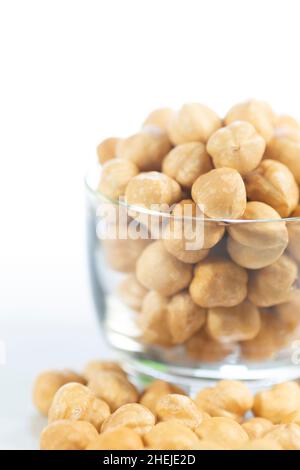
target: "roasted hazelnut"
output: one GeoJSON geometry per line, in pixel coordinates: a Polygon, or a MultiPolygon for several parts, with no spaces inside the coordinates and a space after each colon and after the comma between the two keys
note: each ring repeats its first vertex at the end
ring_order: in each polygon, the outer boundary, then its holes
{"type": "Polygon", "coordinates": [[[223,344],[219,342],[214,340],[210,337],[208,335],[204,329],[202,329],[198,332],[189,339],[186,344],[186,349],[188,357],[194,360],[209,363],[221,361],[231,354],[234,350],[234,345],[228,344],[223,344]]]}
{"type": "Polygon", "coordinates": [[[298,186],[292,173],[285,165],[275,160],[265,159],[253,172],[246,175],[245,182],[248,199],[254,201],[261,201],[273,207],[282,217],[288,217],[296,207],[299,199],[299,191],[298,186]]]}
{"type": "Polygon", "coordinates": [[[162,397],[169,394],[175,394],[186,395],[185,391],[181,389],[181,388],[167,382],[159,380],[154,380],[144,391],[140,399],[140,403],[145,406],[156,416],[156,412],[157,404],[162,397]]]}
{"type": "Polygon", "coordinates": [[[225,118],[225,124],[228,125],[235,121],[246,121],[252,124],[255,128],[258,133],[264,138],[266,142],[269,142],[272,137],[274,133],[274,129],[276,121],[276,116],[273,111],[271,107],[266,103],[262,101],[254,100],[250,100],[245,102],[239,103],[235,105],[230,109],[225,118]]]}
{"type": "Polygon", "coordinates": [[[220,258],[209,258],[197,264],[194,273],[194,277],[190,285],[189,290],[192,298],[195,303],[201,307],[205,308],[222,307],[231,307],[237,305],[243,301],[247,294],[247,283],[248,279],[247,272],[242,268],[231,261],[220,258]]]}
{"type": "Polygon", "coordinates": [[[87,381],[91,380],[93,377],[99,373],[105,372],[109,372],[118,373],[126,378],[127,376],[123,369],[121,367],[117,362],[107,361],[96,360],[92,360],[87,363],[84,369],[83,375],[86,380],[87,381]]]}
{"type": "Polygon", "coordinates": [[[263,418],[258,417],[254,417],[247,421],[242,424],[243,429],[247,432],[248,435],[251,440],[263,438],[264,435],[269,431],[274,428],[273,424],[270,420],[263,418]]]}
{"type": "Polygon", "coordinates": [[[189,103],[183,105],[179,111],[174,116],[170,122],[168,129],[168,134],[172,143],[176,145],[192,142],[200,142],[205,143],[213,132],[220,128],[222,124],[221,120],[216,113],[206,106],[196,103],[189,103]]]}
{"type": "Polygon", "coordinates": [[[138,398],[138,392],[134,385],[125,377],[118,372],[117,373],[110,371],[103,371],[93,376],[88,383],[88,387],[92,390],[97,397],[105,401],[109,405],[111,412],[113,412],[124,404],[137,402],[138,398]]]}
{"type": "Polygon", "coordinates": [[[154,426],[155,422],[155,417],[149,409],[142,405],[138,403],[131,403],[120,406],[103,424],[101,431],[106,432],[121,427],[127,427],[142,435],[148,432],[154,426]]]}
{"type": "Polygon", "coordinates": [[[267,146],[266,155],[267,158],[279,161],[287,166],[293,174],[298,184],[300,184],[300,168],[299,164],[300,154],[300,132],[297,130],[285,128],[281,128],[276,130],[276,132],[274,136],[267,146]]]}
{"type": "Polygon", "coordinates": [[[285,255],[282,255],[276,262],[259,270],[253,271],[249,279],[248,292],[249,299],[256,305],[260,307],[268,307],[288,301],[293,288],[293,284],[297,278],[298,270],[296,263],[292,259],[285,255]]]}
{"type": "Polygon", "coordinates": [[[244,450],[248,451],[251,450],[262,451],[269,450],[267,451],[274,450],[283,450],[281,446],[274,440],[270,438],[266,437],[249,441],[241,448],[238,450],[244,450]]]}
{"type": "Polygon", "coordinates": [[[260,320],[260,314],[257,308],[250,302],[247,300],[236,306],[232,307],[216,307],[208,310],[207,321],[207,330],[212,338],[223,343],[249,340],[254,338],[259,332],[261,323],[260,320]]]}
{"type": "Polygon", "coordinates": [[[280,319],[287,325],[292,329],[290,331],[297,330],[300,324],[300,289],[295,289],[290,293],[288,301],[280,304],[276,306],[276,312],[280,319]]]}
{"type": "Polygon", "coordinates": [[[120,141],[117,147],[117,153],[120,158],[131,161],[142,171],[147,171],[160,170],[161,168],[162,160],[171,149],[171,145],[166,133],[158,127],[152,126],[145,126],[140,132],[120,141]]]}
{"type": "Polygon", "coordinates": [[[167,131],[170,122],[174,115],[175,114],[173,110],[169,108],[160,108],[153,111],[148,115],[143,124],[143,126],[155,126],[165,131],[167,131]]]}
{"type": "Polygon", "coordinates": [[[203,421],[199,427],[195,431],[195,432],[199,438],[213,442],[220,446],[224,448],[233,450],[241,447],[246,444],[248,440],[248,436],[242,427],[237,422],[230,418],[222,417],[214,417],[203,421]]]}
{"type": "Polygon", "coordinates": [[[242,121],[235,121],[228,125],[218,130],[210,137],[207,143],[207,151],[212,157],[215,168],[219,168],[226,167],[236,169],[241,175],[245,175],[253,170],[259,165],[264,153],[266,145],[265,140],[256,131],[253,125],[248,122],[242,121]]]}
{"type": "Polygon", "coordinates": [[[41,434],[40,443],[40,450],[85,450],[89,443],[97,438],[98,433],[94,426],[87,422],[83,421],[59,420],[48,425],[41,434]]]}
{"type": "Polygon", "coordinates": [[[273,440],[280,446],[282,450],[300,450],[300,426],[291,422],[290,424],[281,424],[275,427],[266,434],[264,438],[273,440]]]}
{"type": "Polygon", "coordinates": [[[199,445],[199,440],[195,433],[189,428],[180,423],[172,421],[167,421],[165,422],[161,422],[157,424],[147,433],[143,436],[146,446],[151,449],[160,450],[190,450],[197,449],[198,443],[199,445]]]}
{"type": "Polygon", "coordinates": [[[197,332],[204,325],[206,317],[206,311],[194,303],[188,292],[180,292],[171,298],[167,305],[167,319],[168,327],[172,340],[172,344],[180,344],[184,342],[197,332]]]}
{"type": "Polygon", "coordinates": [[[299,427],[300,425],[300,409],[297,410],[287,415],[282,419],[282,423],[287,424],[293,423],[298,425],[299,427]]]}
{"type": "Polygon", "coordinates": [[[114,158],[117,156],[116,148],[119,143],[120,139],[115,137],[111,137],[102,141],[97,147],[97,151],[98,159],[99,163],[104,164],[105,162],[114,158]]]}
{"type": "Polygon", "coordinates": [[[143,450],[144,448],[143,442],[141,436],[134,430],[124,426],[124,427],[113,428],[112,430],[103,433],[97,436],[94,440],[90,442],[86,448],[86,450],[143,450]]]}
{"type": "Polygon", "coordinates": [[[103,195],[113,200],[117,200],[120,196],[124,196],[126,188],[129,182],[132,178],[138,174],[138,168],[132,161],[123,160],[119,158],[115,158],[115,159],[107,161],[103,166],[103,167],[99,184],[98,189],[103,195]]]}
{"type": "MultiPolygon", "coordinates": [[[[300,408],[300,386],[295,382],[286,382],[284,383],[276,384],[269,390],[265,390],[257,393],[254,400],[253,413],[257,416],[265,418],[276,424],[280,424],[286,417],[300,408]]],[[[300,434],[300,427],[299,432],[300,434]]]]}
{"type": "Polygon", "coordinates": [[[197,407],[193,400],[186,396],[178,394],[170,394],[162,397],[158,402],[156,408],[157,417],[159,421],[175,421],[180,423],[194,430],[202,423],[204,415],[197,407]]]}
{"type": "Polygon", "coordinates": [[[291,129],[293,130],[300,131],[300,123],[293,117],[289,115],[279,115],[276,121],[276,129],[285,128],[291,129]]]}
{"type": "Polygon", "coordinates": [[[155,290],[163,295],[168,296],[172,295],[187,287],[189,284],[192,277],[192,266],[189,264],[183,263],[169,253],[164,247],[163,241],[156,241],[145,249],[139,258],[136,265],[136,276],[139,282],[146,288],[150,290],[155,290]]]}
{"type": "Polygon", "coordinates": [[[233,419],[240,422],[247,411],[251,410],[253,403],[253,397],[247,386],[241,382],[230,380],[223,380],[218,382],[216,386],[202,389],[196,396],[195,401],[200,410],[204,411],[213,417],[225,417],[233,419]]]}
{"type": "Polygon", "coordinates": [[[168,299],[156,291],[151,291],[144,297],[141,314],[138,317],[137,322],[140,329],[143,342],[147,344],[154,344],[164,346],[169,346],[172,344],[172,340],[167,321],[167,311],[168,299]]]}
{"type": "Polygon", "coordinates": [[[206,151],[204,143],[199,142],[191,142],[179,145],[171,150],[163,160],[162,171],[170,177],[177,181],[181,185],[187,188],[191,188],[196,179],[201,175],[210,171],[213,167],[210,157],[206,151]]]}
{"type": "MultiPolygon", "coordinates": [[[[289,221],[287,225],[289,240],[288,250],[295,259],[299,262],[300,262],[300,219],[298,220],[289,221]]],[[[291,217],[298,218],[300,218],[300,205],[297,205],[296,209],[292,212],[291,217]]]]}
{"type": "Polygon", "coordinates": [[[149,244],[151,240],[139,238],[135,239],[128,237],[130,238],[124,239],[106,239],[101,241],[101,247],[103,251],[104,256],[107,263],[112,270],[122,272],[130,272],[134,271],[136,267],[136,263],[139,257],[144,250],[149,244]]]}
{"type": "Polygon", "coordinates": [[[148,291],[137,281],[135,274],[130,274],[118,285],[118,296],[122,302],[132,309],[138,311],[140,310],[143,302],[143,300],[148,291]]]}
{"type": "Polygon", "coordinates": [[[211,218],[215,218],[236,219],[242,217],[243,214],[246,208],[246,192],[244,183],[240,175],[235,169],[227,168],[218,168],[211,171],[198,177],[192,187],[192,197],[196,204],[199,204],[205,215],[211,218]]]}

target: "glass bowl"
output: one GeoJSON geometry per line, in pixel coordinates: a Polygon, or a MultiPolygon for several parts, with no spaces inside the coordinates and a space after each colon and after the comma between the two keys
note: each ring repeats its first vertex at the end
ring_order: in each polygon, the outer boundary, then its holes
{"type": "Polygon", "coordinates": [[[91,286],[97,313],[105,339],[118,354],[128,372],[136,376],[159,378],[191,388],[199,386],[199,382],[226,379],[243,380],[261,385],[298,378],[300,359],[300,290],[298,269],[300,261],[300,218],[245,220],[205,219],[200,214],[183,216],[193,234],[197,233],[202,247],[210,246],[200,262],[194,247],[183,262],[166,251],[162,258],[165,228],[181,219],[171,213],[152,211],[109,200],[96,190],[102,168],[98,165],[89,172],[86,180],[88,247],[91,286]],[[146,248],[148,255],[138,268],[137,263],[146,248]],[[168,272],[175,258],[174,276],[168,272]],[[158,258],[152,257],[151,253],[159,253],[158,258]],[[170,274],[170,279],[166,280],[165,273],[170,274]],[[149,289],[149,284],[157,289],[149,289]]]}

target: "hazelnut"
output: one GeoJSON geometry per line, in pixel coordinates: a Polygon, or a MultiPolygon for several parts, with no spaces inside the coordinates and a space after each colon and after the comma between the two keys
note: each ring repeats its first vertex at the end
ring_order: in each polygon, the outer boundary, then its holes
{"type": "Polygon", "coordinates": [[[245,268],[252,269],[256,270],[262,268],[271,264],[275,262],[281,255],[284,250],[280,247],[270,248],[265,249],[248,246],[241,244],[233,239],[234,238],[229,237],[227,241],[227,250],[232,260],[238,265],[245,268]]]}
{"type": "Polygon", "coordinates": [[[98,189],[103,195],[113,200],[117,200],[120,196],[124,196],[126,188],[129,182],[132,178],[138,174],[138,169],[136,165],[131,161],[123,160],[119,158],[115,158],[104,163],[99,184],[98,189]]]}
{"type": "Polygon", "coordinates": [[[274,133],[274,128],[276,121],[276,117],[271,107],[266,103],[262,101],[254,100],[250,100],[245,102],[239,103],[232,107],[227,114],[225,118],[225,124],[228,125],[235,121],[246,121],[252,124],[255,128],[258,133],[264,138],[266,142],[270,141],[274,133]]]}
{"type": "Polygon", "coordinates": [[[192,197],[195,202],[200,205],[206,215],[211,218],[215,218],[236,219],[242,216],[246,207],[246,192],[244,183],[240,175],[235,169],[227,168],[218,168],[211,171],[198,177],[192,187],[192,197]]]}
{"type": "Polygon", "coordinates": [[[249,278],[248,293],[249,299],[256,305],[260,307],[268,307],[288,301],[293,288],[293,284],[297,278],[298,270],[296,263],[287,256],[283,254],[276,262],[262,269],[254,271],[249,278]]]}
{"type": "Polygon", "coordinates": [[[300,386],[295,382],[287,382],[283,383],[277,384],[269,390],[265,390],[257,393],[254,400],[253,413],[257,416],[265,418],[275,424],[279,424],[289,415],[299,409],[300,405],[300,386]]]}
{"type": "Polygon", "coordinates": [[[59,420],[48,425],[42,432],[40,442],[40,450],[85,450],[89,443],[97,438],[98,433],[94,427],[88,422],[83,421],[59,420]]]}
{"type": "Polygon", "coordinates": [[[300,184],[300,168],[299,164],[300,154],[300,132],[293,129],[284,128],[276,129],[276,132],[273,138],[269,143],[267,147],[266,153],[266,157],[271,159],[276,160],[286,165],[290,170],[293,174],[298,184],[300,184]]]}
{"type": "Polygon", "coordinates": [[[250,302],[247,300],[236,306],[232,307],[217,307],[209,309],[207,319],[207,328],[209,333],[212,338],[223,343],[249,340],[254,338],[259,332],[261,323],[260,320],[260,314],[257,308],[250,302]]]}
{"type": "Polygon", "coordinates": [[[85,382],[84,378],[72,371],[67,370],[63,371],[46,371],[38,375],[35,381],[33,389],[33,402],[38,411],[47,417],[50,406],[58,389],[67,383],[72,382],[77,382],[82,384],[86,383],[85,382]]]}
{"type": "Polygon", "coordinates": [[[300,289],[295,289],[290,293],[288,301],[280,304],[276,306],[276,312],[279,317],[286,325],[290,326],[291,330],[297,330],[300,324],[300,289]]]}
{"type": "Polygon", "coordinates": [[[180,423],[194,430],[202,423],[203,419],[203,415],[191,398],[183,395],[177,394],[169,394],[161,397],[157,404],[156,409],[157,416],[159,421],[175,421],[180,423]]]}
{"type": "Polygon", "coordinates": [[[211,134],[221,127],[222,123],[216,113],[206,106],[196,103],[189,103],[183,105],[176,115],[175,114],[169,124],[168,131],[169,137],[172,143],[176,145],[192,142],[200,142],[205,143],[209,138],[211,134]]]}
{"type": "Polygon", "coordinates": [[[220,380],[215,387],[203,388],[196,396],[195,401],[200,410],[204,411],[213,417],[224,417],[233,419],[239,422],[245,414],[247,412],[253,407],[253,397],[247,386],[241,382],[230,380],[220,380]]]}
{"type": "Polygon", "coordinates": [[[170,177],[177,181],[181,185],[184,187],[191,188],[196,179],[201,175],[208,172],[213,168],[212,163],[203,143],[199,142],[191,142],[179,145],[171,150],[163,160],[162,171],[170,177]]]}
{"type": "Polygon", "coordinates": [[[150,290],[155,290],[163,295],[168,296],[172,295],[187,287],[189,285],[192,275],[192,265],[184,263],[174,257],[165,249],[162,241],[155,241],[145,249],[139,258],[136,265],[136,276],[139,282],[146,288],[150,290]]]}
{"type": "Polygon", "coordinates": [[[110,414],[110,409],[106,402],[96,397],[96,395],[87,387],[81,384],[75,383],[69,383],[64,385],[56,392],[51,405],[48,416],[49,423],[59,420],[71,420],[86,421],[90,423],[99,431],[103,422],[110,414]]]}
{"type": "Polygon", "coordinates": [[[107,138],[100,143],[97,147],[97,151],[98,159],[99,163],[103,164],[107,161],[112,159],[116,157],[116,150],[117,146],[119,143],[120,139],[115,137],[109,137],[111,138],[107,138]]]}
{"type": "Polygon", "coordinates": [[[140,206],[143,208],[159,210],[165,208],[165,205],[169,207],[181,199],[181,189],[177,182],[163,173],[152,171],[151,172],[141,173],[130,180],[126,190],[126,200],[128,204],[135,206],[140,206]]]}
{"type": "Polygon", "coordinates": [[[138,401],[138,392],[134,385],[128,381],[126,377],[122,376],[119,372],[115,373],[111,371],[103,371],[93,376],[88,383],[88,387],[94,392],[97,397],[105,401],[109,406],[111,411],[113,412],[121,406],[128,403],[132,403],[138,401]]]}
{"type": "Polygon", "coordinates": [[[93,360],[88,362],[84,369],[83,375],[87,381],[91,380],[93,377],[99,373],[106,372],[111,372],[118,373],[124,376],[124,377],[128,377],[124,371],[121,367],[117,362],[106,361],[94,360],[93,360]]]}
{"type": "Polygon", "coordinates": [[[155,423],[155,417],[150,410],[149,410],[144,406],[138,403],[131,403],[120,406],[103,424],[101,432],[106,432],[124,426],[132,429],[140,435],[144,434],[151,430],[155,423]]]}
{"type": "Polygon", "coordinates": [[[242,121],[235,121],[228,125],[218,130],[209,138],[207,145],[207,151],[212,157],[215,168],[219,168],[226,167],[236,169],[241,175],[245,175],[253,170],[259,165],[264,153],[266,145],[265,140],[256,131],[253,125],[248,122],[242,121]]]}
{"type": "Polygon", "coordinates": [[[200,262],[195,266],[194,277],[190,285],[189,290],[192,298],[195,303],[201,307],[205,308],[222,307],[231,307],[237,305],[243,301],[247,294],[247,283],[248,279],[247,272],[242,268],[231,261],[220,258],[211,258],[200,262]]]}
{"type": "Polygon", "coordinates": [[[156,410],[157,404],[162,397],[169,394],[177,394],[186,395],[185,391],[181,389],[181,388],[167,382],[159,380],[154,380],[144,391],[140,399],[140,403],[145,406],[156,416],[156,410]]]}
{"type": "Polygon", "coordinates": [[[134,430],[124,426],[122,427],[114,428],[110,431],[105,432],[99,435],[92,441],[89,444],[86,448],[86,450],[143,450],[144,448],[141,436],[134,430]]]}
{"type": "MultiPolygon", "coordinates": [[[[288,250],[295,259],[299,262],[300,262],[300,242],[299,244],[300,238],[300,219],[298,220],[289,221],[287,224],[288,233],[289,237],[289,241],[288,250]]],[[[291,217],[300,218],[300,203],[293,212],[292,211],[291,217]]]]}
{"type": "Polygon", "coordinates": [[[287,424],[293,423],[298,425],[299,427],[300,425],[300,409],[297,410],[287,415],[282,419],[282,423],[287,424]]]}
{"type": "Polygon", "coordinates": [[[258,450],[256,451],[263,450],[261,451],[268,450],[283,450],[281,446],[274,440],[270,438],[266,437],[249,441],[241,448],[238,450],[247,450],[245,451],[254,450],[258,450]]]}
{"type": "Polygon", "coordinates": [[[131,272],[135,270],[137,260],[143,251],[149,244],[151,240],[139,238],[135,239],[131,238],[129,233],[129,238],[125,239],[106,239],[101,241],[101,245],[104,254],[105,260],[111,269],[115,271],[124,272],[131,272]]]}
{"type": "Polygon", "coordinates": [[[152,126],[146,126],[140,132],[120,141],[117,147],[117,152],[119,157],[132,162],[142,171],[151,171],[155,170],[160,171],[163,158],[164,158],[171,149],[171,145],[166,133],[158,127],[152,126]]]}
{"type": "Polygon", "coordinates": [[[210,363],[215,362],[221,361],[228,356],[234,351],[234,346],[229,344],[223,344],[212,339],[208,335],[202,328],[199,333],[198,332],[189,339],[186,344],[187,355],[192,359],[198,361],[210,363]]]}
{"type": "Polygon", "coordinates": [[[167,319],[168,327],[172,340],[172,344],[180,344],[184,342],[194,334],[204,325],[206,317],[206,311],[194,303],[188,292],[180,292],[171,298],[167,306],[167,319]]]}
{"type": "Polygon", "coordinates": [[[285,128],[291,129],[293,130],[300,131],[300,123],[293,117],[289,115],[279,115],[276,121],[276,129],[285,128]]]}
{"type": "Polygon", "coordinates": [[[189,428],[180,423],[172,421],[167,421],[165,422],[161,422],[157,424],[147,433],[143,436],[146,446],[152,449],[159,450],[190,450],[197,449],[198,443],[199,445],[199,440],[195,433],[189,428]]]}
{"type": "Polygon", "coordinates": [[[254,417],[247,421],[242,424],[243,429],[248,433],[249,439],[254,440],[262,438],[267,432],[274,428],[273,424],[270,420],[263,418],[258,417],[254,417]]]}
{"type": "Polygon", "coordinates": [[[255,201],[261,201],[271,206],[283,217],[288,217],[296,207],[299,199],[299,191],[298,186],[291,171],[283,164],[274,160],[264,159],[257,169],[245,176],[245,182],[248,199],[255,201]]]}
{"type": "Polygon", "coordinates": [[[137,281],[135,274],[129,274],[120,284],[118,287],[118,295],[121,301],[129,307],[134,310],[139,311],[141,308],[144,298],[148,291],[137,281]]]}
{"type": "Polygon", "coordinates": [[[292,423],[290,424],[281,424],[277,426],[266,434],[265,437],[266,439],[270,439],[276,442],[280,446],[282,450],[300,450],[300,427],[296,424],[292,423]]]}
{"type": "Polygon", "coordinates": [[[143,126],[154,126],[158,127],[164,131],[167,131],[170,122],[174,115],[175,114],[173,110],[169,108],[160,108],[151,112],[147,117],[143,124],[143,126]]]}
{"type": "Polygon", "coordinates": [[[222,417],[213,417],[203,421],[201,425],[195,430],[195,432],[199,438],[213,442],[220,446],[224,448],[233,450],[241,447],[246,444],[249,439],[247,434],[241,426],[237,422],[230,418],[222,417]]]}
{"type": "Polygon", "coordinates": [[[150,291],[145,297],[143,302],[141,314],[139,316],[137,321],[140,328],[143,342],[149,344],[154,344],[164,346],[169,346],[172,344],[172,340],[167,321],[167,309],[168,299],[155,291],[150,291]]]}

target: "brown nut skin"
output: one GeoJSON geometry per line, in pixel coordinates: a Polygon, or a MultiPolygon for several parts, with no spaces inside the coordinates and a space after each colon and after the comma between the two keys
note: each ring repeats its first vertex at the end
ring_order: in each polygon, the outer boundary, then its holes
{"type": "Polygon", "coordinates": [[[274,441],[279,445],[280,445],[283,450],[300,450],[300,426],[291,422],[290,424],[281,424],[277,426],[266,434],[265,437],[266,439],[270,439],[274,441]]]}
{"type": "Polygon", "coordinates": [[[144,406],[138,403],[132,403],[123,405],[119,408],[103,423],[101,431],[103,433],[121,427],[125,426],[133,430],[140,435],[144,434],[151,430],[155,423],[155,417],[151,411],[144,406]]]}
{"type": "Polygon", "coordinates": [[[63,371],[59,371],[49,370],[51,371],[46,371],[38,375],[35,381],[33,389],[33,402],[38,411],[46,417],[54,397],[59,388],[67,383],[72,382],[77,382],[82,384],[86,383],[85,379],[74,372],[67,370],[63,371]]]}
{"type": "Polygon", "coordinates": [[[150,240],[141,238],[135,239],[128,238],[126,239],[107,239],[101,241],[101,247],[103,251],[104,256],[107,263],[112,270],[122,272],[133,272],[136,267],[136,263],[139,257],[145,248],[150,244],[150,240]]]}
{"type": "Polygon", "coordinates": [[[276,130],[276,132],[273,138],[269,143],[267,147],[266,153],[266,157],[270,159],[276,160],[286,165],[290,170],[293,174],[298,184],[300,184],[300,169],[299,165],[300,151],[300,132],[292,129],[285,128],[281,128],[276,130]]]}
{"type": "Polygon", "coordinates": [[[292,173],[288,168],[288,167],[277,161],[268,159],[264,159],[255,171],[245,176],[245,182],[248,199],[254,201],[261,201],[271,206],[279,213],[281,217],[288,217],[296,207],[299,199],[299,191],[298,186],[292,173]]]}
{"type": "Polygon", "coordinates": [[[189,290],[191,296],[194,302],[201,307],[205,308],[222,307],[231,307],[237,305],[243,301],[247,294],[247,288],[248,276],[245,270],[231,261],[220,258],[209,258],[197,264],[194,273],[194,277],[190,285],[189,290]]]}
{"type": "Polygon", "coordinates": [[[248,420],[242,424],[243,429],[248,433],[249,439],[254,440],[262,438],[267,432],[274,428],[274,426],[272,422],[267,419],[258,417],[256,417],[249,420],[248,420]]]}
{"type": "Polygon", "coordinates": [[[103,167],[98,187],[98,191],[106,197],[112,200],[118,200],[120,197],[125,195],[125,191],[128,184],[131,179],[138,174],[139,171],[137,166],[131,161],[123,160],[119,158],[115,158],[115,159],[107,161],[103,166],[103,167]]]}
{"type": "Polygon", "coordinates": [[[160,171],[163,159],[171,149],[171,144],[166,133],[162,131],[159,127],[152,126],[148,126],[143,128],[140,132],[120,141],[117,147],[118,156],[122,159],[128,160],[132,162],[142,171],[160,171]]]}
{"type": "Polygon", "coordinates": [[[86,449],[87,450],[143,450],[144,448],[143,442],[141,436],[134,430],[124,426],[119,428],[113,429],[97,436],[97,438],[90,442],[86,449]]]}
{"type": "Polygon", "coordinates": [[[295,382],[286,382],[284,383],[277,384],[269,390],[262,391],[256,394],[254,401],[253,410],[254,415],[268,419],[274,424],[279,424],[289,415],[293,412],[299,410],[300,404],[300,386],[295,382]]]}
{"type": "Polygon", "coordinates": [[[135,274],[130,274],[123,279],[119,285],[117,290],[117,294],[121,301],[125,304],[130,308],[136,311],[140,311],[142,306],[143,300],[148,291],[148,290],[141,285],[137,280],[135,274]]]}
{"type": "Polygon", "coordinates": [[[115,373],[111,371],[104,371],[95,375],[94,375],[88,383],[88,387],[94,392],[97,397],[105,401],[109,406],[112,413],[121,406],[128,403],[133,403],[138,401],[138,392],[134,385],[125,377],[119,373],[115,373]]]}
{"type": "Polygon", "coordinates": [[[180,423],[172,421],[168,421],[164,422],[161,422],[155,425],[148,433],[143,436],[144,441],[146,446],[152,449],[159,450],[192,450],[197,449],[198,443],[199,445],[199,440],[195,433],[189,428],[180,423]]]}
{"type": "Polygon", "coordinates": [[[87,387],[81,384],[75,383],[68,383],[60,388],[54,396],[48,415],[48,419],[49,423],[62,419],[84,421],[90,422],[99,432],[103,422],[110,414],[110,409],[106,402],[97,398],[95,394],[87,387]]]}
{"type": "Polygon", "coordinates": [[[182,187],[191,188],[196,179],[201,175],[210,171],[213,167],[210,157],[206,151],[205,145],[200,142],[191,142],[179,145],[171,150],[163,160],[162,171],[170,177],[177,181],[182,187]]]}
{"type": "Polygon", "coordinates": [[[247,434],[241,426],[237,422],[230,418],[222,417],[213,417],[203,421],[201,425],[194,431],[200,439],[211,441],[224,448],[232,450],[238,449],[247,443],[249,439],[247,434]]]}
{"type": "Polygon", "coordinates": [[[158,240],[147,247],[140,256],[136,265],[136,276],[138,281],[146,288],[150,290],[155,290],[161,294],[166,296],[170,296],[175,294],[189,285],[192,277],[192,266],[189,264],[183,263],[169,253],[164,247],[163,241],[158,240]]]}
{"type": "Polygon", "coordinates": [[[212,338],[223,343],[230,343],[238,341],[243,341],[253,339],[259,332],[261,324],[259,311],[256,306],[247,300],[238,305],[233,307],[218,307],[209,309],[207,317],[207,330],[212,338]]]}
{"type": "Polygon", "coordinates": [[[164,131],[167,131],[169,124],[175,113],[173,109],[167,108],[160,108],[153,111],[148,115],[143,124],[143,126],[154,126],[158,127],[164,131]]]}
{"type": "Polygon", "coordinates": [[[245,121],[235,121],[228,125],[218,130],[210,137],[207,143],[207,151],[212,158],[215,168],[219,168],[226,167],[236,169],[241,175],[245,175],[255,169],[259,164],[263,156],[266,146],[265,140],[257,133],[253,125],[245,121]]]}
{"type": "Polygon", "coordinates": [[[223,380],[218,382],[216,386],[200,390],[194,399],[199,409],[207,413],[213,417],[223,417],[230,418],[239,422],[241,421],[246,412],[248,412],[253,407],[253,396],[252,394],[246,385],[238,381],[230,380],[223,380]]]}
{"type": "Polygon", "coordinates": [[[94,426],[88,422],[83,421],[63,420],[59,420],[50,424],[42,431],[40,441],[40,450],[85,450],[89,443],[98,437],[98,433],[94,426]]]}
{"type": "Polygon", "coordinates": [[[171,206],[180,200],[181,196],[181,189],[177,182],[166,175],[162,173],[154,171],[141,173],[133,178],[131,180],[127,186],[125,197],[128,204],[154,210],[160,210],[161,205],[163,210],[165,206],[171,206]]]}
{"type": "Polygon", "coordinates": [[[141,314],[138,316],[137,323],[140,328],[142,341],[147,344],[153,344],[168,347],[172,345],[172,340],[167,320],[167,311],[168,299],[155,291],[150,291],[145,297],[143,301],[141,314]]]}
{"type": "Polygon", "coordinates": [[[140,403],[146,407],[156,416],[156,410],[157,404],[162,397],[169,394],[176,393],[174,394],[186,395],[185,391],[179,387],[167,382],[159,380],[154,380],[144,391],[140,399],[140,403]]]}
{"type": "Polygon", "coordinates": [[[158,421],[175,421],[180,423],[194,430],[201,424],[204,418],[204,414],[198,409],[196,405],[192,399],[186,396],[177,394],[170,394],[162,397],[157,403],[156,410],[158,421]]]}
{"type": "Polygon", "coordinates": [[[234,352],[235,346],[230,344],[223,344],[214,340],[208,336],[207,332],[203,328],[194,335],[187,341],[186,346],[186,352],[188,357],[194,360],[203,362],[208,363],[212,363],[221,361],[234,352]]]}
{"type": "Polygon", "coordinates": [[[189,263],[196,263],[205,258],[209,254],[209,249],[220,241],[224,234],[225,228],[220,223],[203,220],[203,214],[195,203],[190,199],[186,199],[176,204],[172,212],[172,216],[165,228],[163,234],[163,240],[166,250],[182,262],[189,263]]]}
{"type": "Polygon", "coordinates": [[[199,204],[205,215],[211,218],[238,219],[243,215],[246,208],[246,192],[244,183],[241,176],[235,169],[227,168],[218,168],[211,171],[198,177],[192,187],[192,197],[196,204],[199,204]]]}
{"type": "MultiPolygon", "coordinates": [[[[300,236],[300,218],[299,220],[289,221],[287,225],[289,240],[288,250],[293,257],[294,257],[296,261],[300,262],[300,242],[299,244],[300,236]]],[[[293,212],[292,211],[291,217],[295,217],[299,218],[300,216],[300,203],[293,212]]]]}
{"type": "Polygon", "coordinates": [[[266,437],[258,439],[254,439],[248,442],[241,448],[238,450],[247,450],[245,451],[254,450],[260,451],[271,450],[275,450],[280,451],[278,450],[283,450],[281,446],[274,440],[270,438],[266,437]]]}
{"type": "Polygon", "coordinates": [[[117,156],[117,152],[116,149],[120,141],[120,139],[115,137],[109,137],[111,138],[107,138],[100,143],[97,147],[97,154],[99,163],[103,164],[107,161],[111,160],[117,156]]]}
{"type": "Polygon", "coordinates": [[[117,362],[107,361],[96,360],[92,360],[87,363],[84,369],[83,374],[84,378],[88,381],[92,379],[93,377],[99,373],[105,372],[109,372],[118,373],[122,375],[126,378],[127,376],[123,369],[121,367],[117,362]]]}
{"type": "Polygon", "coordinates": [[[179,111],[175,114],[168,127],[168,134],[170,139],[173,144],[178,145],[190,142],[200,142],[205,143],[213,132],[220,128],[222,124],[221,120],[216,113],[206,106],[196,103],[188,103],[183,105],[179,111]]]}
{"type": "Polygon", "coordinates": [[[288,301],[293,290],[293,284],[297,278],[298,272],[298,268],[296,264],[292,259],[285,255],[282,255],[276,262],[260,270],[253,271],[249,279],[248,292],[248,297],[256,306],[263,307],[268,307],[288,301]]]}
{"type": "Polygon", "coordinates": [[[206,311],[194,303],[188,292],[184,291],[179,293],[172,297],[167,306],[167,321],[169,330],[173,344],[182,344],[197,332],[204,325],[206,318],[206,311]]]}
{"type": "Polygon", "coordinates": [[[250,100],[248,101],[239,103],[233,106],[228,112],[225,118],[225,124],[228,125],[235,121],[239,120],[246,121],[252,124],[255,128],[258,133],[264,138],[266,142],[269,142],[273,136],[276,120],[276,116],[270,106],[266,103],[262,101],[254,100],[250,100]]]}

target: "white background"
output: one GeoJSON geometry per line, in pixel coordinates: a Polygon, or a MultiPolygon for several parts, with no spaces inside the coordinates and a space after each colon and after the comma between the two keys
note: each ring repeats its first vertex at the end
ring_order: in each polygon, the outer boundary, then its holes
{"type": "Polygon", "coordinates": [[[31,383],[37,371],[49,367],[81,367],[88,358],[107,354],[100,335],[89,293],[85,254],[85,230],[83,176],[89,162],[95,158],[95,146],[103,138],[110,135],[122,136],[135,131],[149,111],[158,106],[178,106],[186,101],[199,101],[208,104],[222,114],[235,102],[251,97],[270,101],[276,110],[290,112],[300,119],[300,29],[299,25],[300,5],[297,0],[10,0],[0,0],[0,274],[0,340],[5,341],[7,350],[7,364],[0,367],[0,448],[37,448],[40,423],[30,403],[31,383]]]}

